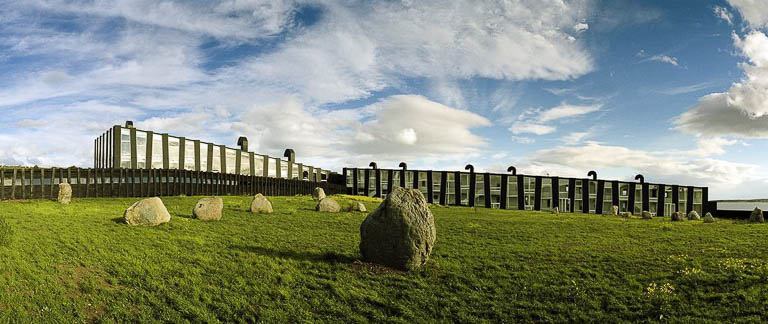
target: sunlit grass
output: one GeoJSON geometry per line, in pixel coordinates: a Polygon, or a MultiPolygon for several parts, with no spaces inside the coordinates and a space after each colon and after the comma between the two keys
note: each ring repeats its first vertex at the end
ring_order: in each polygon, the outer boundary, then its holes
{"type": "MultiPolygon", "coordinates": [[[[248,213],[249,197],[225,197],[224,218],[218,222],[190,219],[196,197],[162,197],[172,216],[171,222],[155,227],[131,227],[120,222],[123,211],[137,199],[77,199],[67,207],[50,201],[0,202],[0,216],[10,224],[14,233],[9,247],[0,247],[0,322],[83,321],[263,321],[272,322],[320,321],[390,321],[408,323],[423,321],[585,321],[598,322],[664,320],[681,322],[722,321],[764,321],[768,302],[768,225],[719,220],[713,224],[690,221],[673,223],[666,219],[643,220],[593,215],[508,211],[434,206],[438,238],[429,264],[420,271],[404,273],[358,262],[359,226],[366,214],[352,212],[335,214],[316,213],[311,197],[271,198],[276,212],[265,216],[248,213]]],[[[375,210],[378,200],[362,198],[369,211],[375,210]]],[[[336,197],[349,201],[358,197],[336,197]]]]}

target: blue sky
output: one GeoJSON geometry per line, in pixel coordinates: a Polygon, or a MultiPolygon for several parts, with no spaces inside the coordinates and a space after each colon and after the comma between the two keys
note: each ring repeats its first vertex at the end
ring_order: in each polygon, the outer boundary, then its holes
{"type": "Polygon", "coordinates": [[[363,166],[374,160],[382,167],[393,167],[405,160],[410,168],[457,169],[470,162],[479,170],[502,172],[512,164],[522,173],[582,176],[594,168],[602,178],[631,180],[639,172],[649,181],[710,186],[712,198],[764,198],[768,177],[767,159],[768,115],[768,2],[749,0],[698,1],[378,1],[126,1],[0,0],[0,164],[89,166],[92,162],[92,140],[112,125],[133,119],[138,127],[235,146],[237,136],[246,135],[257,152],[278,156],[290,146],[299,160],[322,167],[363,166]]]}

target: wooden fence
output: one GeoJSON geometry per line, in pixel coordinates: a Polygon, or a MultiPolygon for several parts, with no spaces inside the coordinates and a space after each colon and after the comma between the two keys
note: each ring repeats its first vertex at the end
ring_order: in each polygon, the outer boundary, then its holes
{"type": "Polygon", "coordinates": [[[263,177],[196,171],[160,169],[109,169],[73,168],[0,168],[0,200],[25,199],[55,199],[58,195],[58,184],[65,182],[71,184],[73,197],[87,198],[92,197],[141,197],[185,195],[190,196],[253,195],[259,193],[269,196],[286,196],[310,194],[315,187],[322,187],[327,194],[343,194],[347,189],[342,185],[325,181],[317,182],[305,180],[263,177]]]}

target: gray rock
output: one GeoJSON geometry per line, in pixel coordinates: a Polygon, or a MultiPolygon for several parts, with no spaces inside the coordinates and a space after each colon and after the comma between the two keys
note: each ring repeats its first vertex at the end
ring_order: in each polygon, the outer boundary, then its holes
{"type": "Polygon", "coordinates": [[[420,267],[426,263],[431,253],[436,237],[434,218],[423,195],[419,190],[397,187],[390,193],[386,197],[376,210],[369,214],[360,227],[361,238],[360,249],[364,261],[372,262],[403,270],[412,270],[420,267]]]}
{"type": "Polygon", "coordinates": [[[250,211],[253,213],[273,213],[273,208],[270,201],[260,193],[254,196],[250,205],[250,211]]]}
{"type": "Polygon", "coordinates": [[[70,204],[72,196],[72,189],[70,184],[68,183],[59,183],[59,189],[57,201],[62,204],[70,204]]]}
{"type": "Polygon", "coordinates": [[[757,222],[762,223],[764,222],[764,218],[762,210],[758,207],[755,207],[750,216],[750,222],[757,222]]]}
{"type": "Polygon", "coordinates": [[[317,205],[316,207],[316,211],[323,212],[330,212],[334,213],[339,212],[341,211],[341,207],[338,202],[330,198],[325,198],[321,200],[320,200],[317,205]]]}
{"type": "Polygon", "coordinates": [[[312,196],[315,201],[320,201],[327,197],[326,196],[326,195],[323,188],[319,187],[316,187],[313,191],[312,196]]]}
{"type": "Polygon", "coordinates": [[[611,208],[611,215],[616,216],[620,215],[619,214],[619,206],[613,205],[611,208]]]}
{"type": "Polygon", "coordinates": [[[715,220],[711,213],[707,212],[703,218],[703,222],[706,223],[714,223],[715,221],[715,220]]]}
{"type": "Polygon", "coordinates": [[[694,210],[693,210],[688,213],[687,218],[689,220],[700,220],[701,218],[699,214],[694,210]]]}
{"type": "Polygon", "coordinates": [[[626,218],[628,218],[632,217],[632,213],[630,212],[620,212],[618,215],[618,216],[626,218]]]}
{"type": "Polygon", "coordinates": [[[648,211],[642,211],[641,215],[643,219],[651,219],[653,218],[652,214],[648,211]]]}
{"type": "Polygon", "coordinates": [[[673,212],[671,216],[671,221],[685,221],[684,214],[680,212],[673,212]]]}
{"type": "Polygon", "coordinates": [[[222,198],[201,198],[196,204],[193,210],[193,217],[202,220],[219,220],[222,218],[223,202],[222,198]]]}
{"type": "Polygon", "coordinates": [[[367,212],[367,208],[366,207],[363,203],[359,202],[357,204],[357,211],[362,212],[367,212]]]}
{"type": "Polygon", "coordinates": [[[559,209],[558,207],[554,207],[552,210],[552,214],[558,215],[559,213],[559,209]]]}
{"type": "Polygon", "coordinates": [[[133,226],[141,225],[150,226],[154,226],[171,221],[170,220],[170,215],[160,198],[156,197],[152,197],[141,200],[135,203],[126,210],[123,216],[126,223],[133,226]]]}

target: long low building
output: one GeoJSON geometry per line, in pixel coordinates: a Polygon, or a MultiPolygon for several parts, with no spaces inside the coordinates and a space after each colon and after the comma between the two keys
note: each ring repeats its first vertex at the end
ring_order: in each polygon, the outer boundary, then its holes
{"type": "Polygon", "coordinates": [[[514,167],[510,167],[507,174],[495,173],[475,173],[472,166],[468,165],[465,171],[408,170],[405,164],[401,163],[401,169],[378,169],[375,163],[371,163],[370,168],[345,168],[343,172],[348,194],[376,197],[383,197],[393,188],[398,186],[418,189],[423,193],[429,202],[447,205],[473,206],[491,208],[552,211],[556,206],[560,212],[577,212],[603,214],[611,212],[612,206],[618,206],[621,212],[629,211],[635,215],[648,210],[653,216],[668,216],[678,211],[687,213],[694,210],[702,215],[707,212],[708,198],[708,187],[661,184],[645,182],[643,175],[636,175],[636,182],[597,179],[597,173],[591,170],[586,178],[574,178],[551,176],[540,176],[517,174],[514,167]]]}
{"type": "Polygon", "coordinates": [[[238,149],[207,142],[134,128],[132,121],[127,121],[125,126],[115,125],[94,140],[94,168],[157,169],[199,171],[232,174],[251,175],[276,178],[303,179],[320,182],[329,179],[334,172],[296,162],[293,149],[286,149],[283,159],[255,153],[248,150],[248,140],[244,137],[238,138],[238,149]]]}

